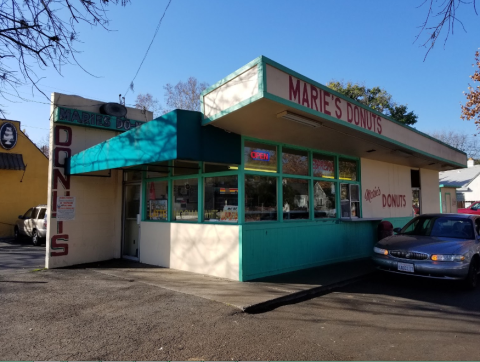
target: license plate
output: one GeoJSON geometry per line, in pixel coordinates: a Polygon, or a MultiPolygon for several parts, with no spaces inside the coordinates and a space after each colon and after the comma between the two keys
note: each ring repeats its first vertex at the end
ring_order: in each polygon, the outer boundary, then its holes
{"type": "Polygon", "coordinates": [[[398,270],[401,271],[407,272],[414,273],[414,265],[412,264],[404,263],[400,263],[399,261],[398,266],[398,270]]]}

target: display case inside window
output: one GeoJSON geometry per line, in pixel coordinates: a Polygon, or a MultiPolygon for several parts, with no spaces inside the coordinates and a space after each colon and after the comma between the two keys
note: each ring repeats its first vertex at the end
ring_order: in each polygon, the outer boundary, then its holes
{"type": "Polygon", "coordinates": [[[360,217],[360,204],[359,185],[355,184],[341,184],[340,187],[341,211],[341,217],[360,217]]]}
{"type": "Polygon", "coordinates": [[[175,180],[173,182],[173,198],[172,202],[173,206],[173,214],[172,219],[175,221],[181,221],[198,222],[198,179],[194,178],[189,179],[175,180]]]}
{"type": "Polygon", "coordinates": [[[197,162],[196,162],[177,160],[173,161],[173,176],[189,175],[198,174],[200,169],[199,167],[199,163],[197,162]]]}
{"type": "Polygon", "coordinates": [[[272,145],[265,144],[251,141],[245,141],[244,152],[244,164],[245,170],[259,171],[270,172],[277,172],[277,147],[272,145]]]}
{"type": "Polygon", "coordinates": [[[282,181],[283,205],[283,216],[284,220],[288,220],[309,219],[309,180],[305,179],[289,178],[284,178],[282,181]]]}
{"type": "Polygon", "coordinates": [[[168,177],[170,174],[170,169],[167,161],[163,162],[162,162],[152,165],[148,165],[147,168],[146,177],[150,179],[151,178],[159,178],[168,177]]]}
{"type": "Polygon", "coordinates": [[[352,160],[340,159],[339,162],[339,171],[340,175],[339,176],[341,180],[357,181],[357,162],[352,160]]]}
{"type": "Polygon", "coordinates": [[[282,151],[282,165],[283,173],[287,174],[302,175],[306,176],[309,172],[309,165],[308,152],[306,151],[293,149],[284,147],[282,151]]]}
{"type": "Polygon", "coordinates": [[[336,191],[336,186],[335,182],[319,181],[314,181],[314,218],[336,218],[336,197],[335,199],[336,191]]]}
{"type": "Polygon", "coordinates": [[[163,181],[159,182],[146,182],[146,199],[146,220],[161,220],[166,221],[168,218],[168,181],[163,181]]]}
{"type": "Polygon", "coordinates": [[[277,178],[275,177],[250,175],[245,175],[245,222],[264,221],[270,221],[277,220],[277,178]]]}
{"type": "Polygon", "coordinates": [[[205,189],[204,198],[204,220],[207,222],[215,222],[238,223],[238,176],[209,177],[205,178],[204,185],[205,189]]]}
{"type": "Polygon", "coordinates": [[[318,177],[335,179],[335,156],[330,156],[313,153],[313,176],[318,177]]]}

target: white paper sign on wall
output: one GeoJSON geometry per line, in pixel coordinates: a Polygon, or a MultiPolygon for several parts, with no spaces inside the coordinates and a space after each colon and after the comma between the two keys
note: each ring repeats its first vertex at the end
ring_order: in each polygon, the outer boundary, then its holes
{"type": "Polygon", "coordinates": [[[57,221],[75,220],[75,197],[71,196],[58,196],[57,199],[57,221]]]}

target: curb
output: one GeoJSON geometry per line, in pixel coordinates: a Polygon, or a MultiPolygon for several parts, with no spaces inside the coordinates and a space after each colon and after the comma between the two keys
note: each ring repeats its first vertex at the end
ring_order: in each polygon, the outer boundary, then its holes
{"type": "Polygon", "coordinates": [[[344,280],[334,283],[294,293],[267,301],[251,305],[243,308],[243,312],[250,314],[255,314],[264,313],[286,305],[294,304],[315,298],[316,297],[330,293],[334,290],[356,282],[369,279],[376,271],[372,271],[360,276],[344,280]]]}

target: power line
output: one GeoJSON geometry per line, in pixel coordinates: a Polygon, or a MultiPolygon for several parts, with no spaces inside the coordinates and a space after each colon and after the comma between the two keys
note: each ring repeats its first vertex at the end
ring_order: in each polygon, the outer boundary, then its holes
{"type": "Polygon", "coordinates": [[[150,44],[147,49],[147,50],[135,75],[123,96],[125,96],[128,94],[129,90],[133,88],[133,85],[136,78],[148,54],[151,47],[160,28],[163,19],[165,15],[167,10],[169,7],[172,0],[169,0],[169,1],[165,9],[163,14],[160,19],[155,31],[152,39],[150,44]]]}

